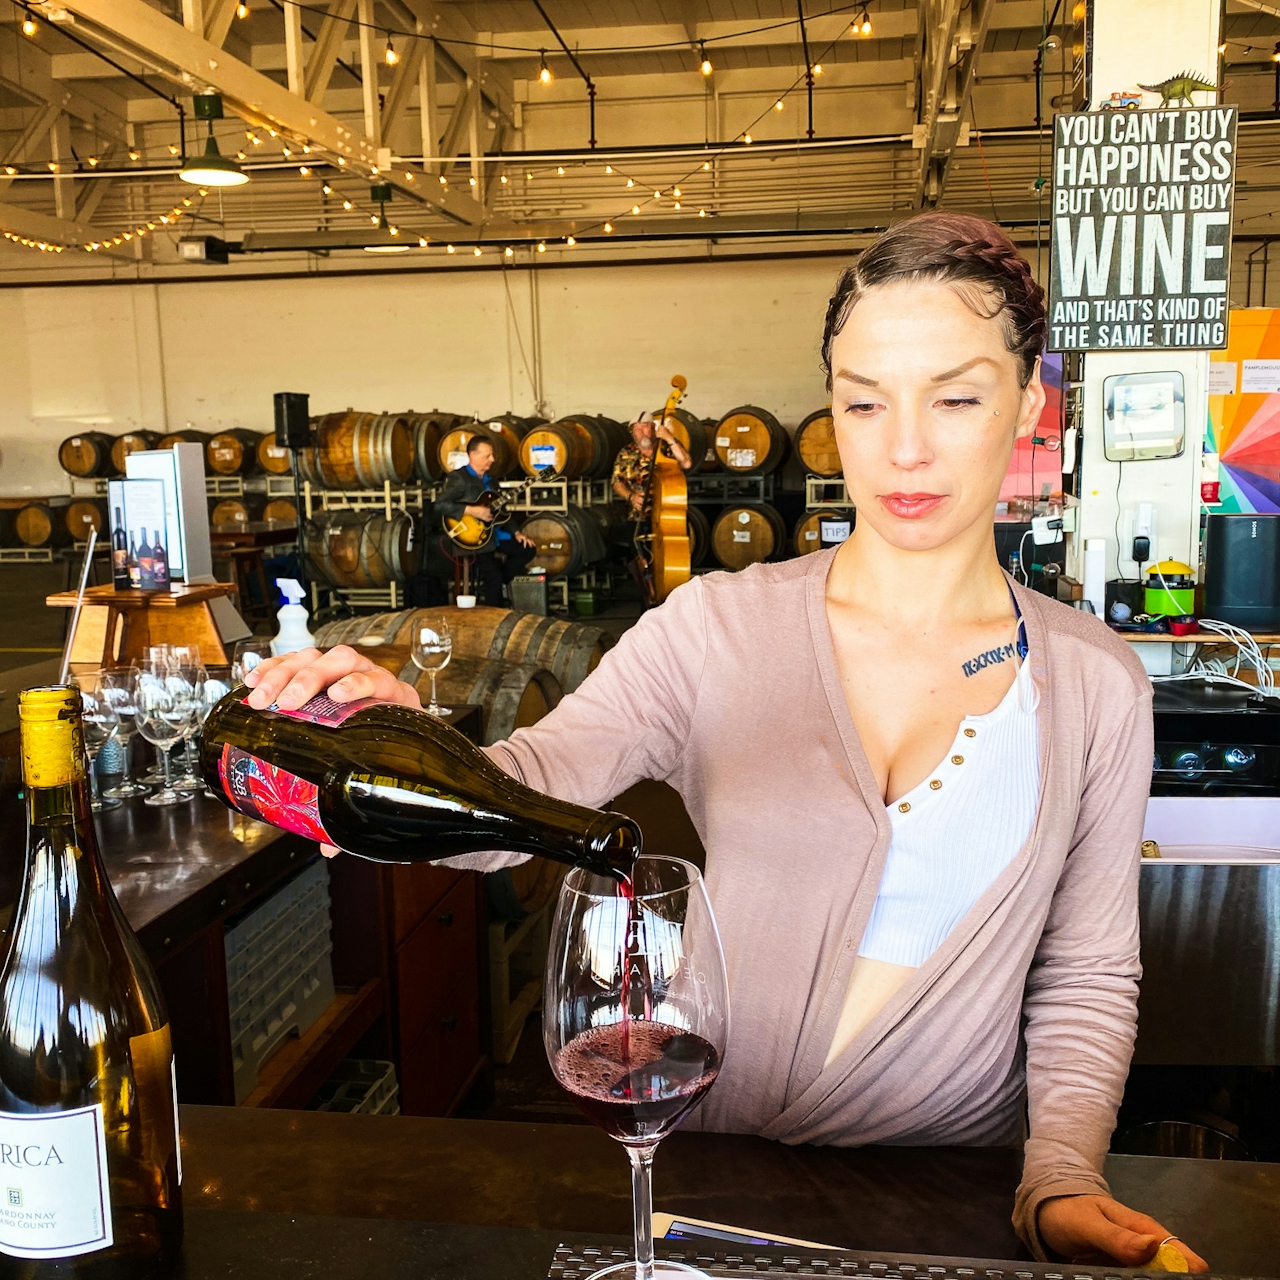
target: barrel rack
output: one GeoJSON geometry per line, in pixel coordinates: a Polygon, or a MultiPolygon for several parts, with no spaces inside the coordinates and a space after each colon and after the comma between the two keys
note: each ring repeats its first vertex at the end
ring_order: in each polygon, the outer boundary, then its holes
{"type": "Polygon", "coordinates": [[[823,509],[852,509],[854,505],[849,498],[846,485],[843,476],[823,477],[808,475],[805,479],[805,508],[807,512],[823,509]]]}

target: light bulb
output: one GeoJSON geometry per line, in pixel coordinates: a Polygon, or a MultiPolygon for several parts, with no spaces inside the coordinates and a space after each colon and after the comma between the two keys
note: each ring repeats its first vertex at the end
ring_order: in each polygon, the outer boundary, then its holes
{"type": "Polygon", "coordinates": [[[775,102],[774,107],[775,111],[780,112],[784,110],[784,103],[782,99],[780,99],[775,102]]]}
{"type": "Polygon", "coordinates": [[[682,193],[680,187],[674,187],[671,195],[675,198],[679,198],[682,193]]]}
{"type": "Polygon", "coordinates": [[[242,150],[236,152],[237,160],[242,161],[246,161],[248,158],[247,154],[242,150]]]}
{"type": "Polygon", "coordinates": [[[442,174],[439,178],[440,185],[447,187],[447,179],[442,174]]]}
{"type": "Polygon", "coordinates": [[[247,4],[242,2],[237,5],[236,12],[238,18],[242,20],[248,18],[250,12],[247,4]]]}
{"type": "Polygon", "coordinates": [[[714,70],[713,66],[711,62],[704,52],[700,65],[700,70],[702,75],[708,77],[712,75],[714,70]]]}
{"type": "Polygon", "coordinates": [[[373,225],[376,226],[379,224],[379,216],[375,214],[370,216],[370,220],[373,225]]]}
{"type": "Polygon", "coordinates": [[[700,208],[698,212],[698,217],[706,217],[706,212],[705,208],[700,208]]]}
{"type": "Polygon", "coordinates": [[[448,254],[453,254],[456,252],[454,244],[447,244],[446,249],[448,254]]]}
{"type": "Polygon", "coordinates": [[[311,173],[311,169],[306,166],[299,166],[299,175],[303,178],[309,177],[311,173]]]}
{"type": "Polygon", "coordinates": [[[864,10],[860,29],[862,36],[870,36],[872,33],[872,23],[865,9],[864,10]]]}
{"type": "Polygon", "coordinates": [[[526,180],[532,181],[534,176],[531,171],[526,171],[526,180]]]}
{"type": "Polygon", "coordinates": [[[94,156],[87,157],[87,163],[91,168],[96,167],[99,162],[98,157],[94,156]]]}
{"type": "Polygon", "coordinates": [[[812,74],[815,76],[820,76],[823,72],[823,67],[821,63],[815,63],[812,68],[812,74]]]}
{"type": "Polygon", "coordinates": [[[537,246],[537,251],[540,253],[544,253],[546,250],[546,246],[545,242],[540,242],[537,246]]]}
{"type": "Polygon", "coordinates": [[[503,186],[508,184],[508,176],[504,174],[500,176],[500,182],[503,186]]]}
{"type": "Polygon", "coordinates": [[[507,258],[513,257],[514,253],[512,246],[507,246],[504,250],[504,256],[509,257],[507,258]]]}
{"type": "Polygon", "coordinates": [[[613,230],[613,226],[611,222],[605,222],[603,229],[606,233],[611,233],[613,230]]]}
{"type": "Polygon", "coordinates": [[[132,149],[128,152],[128,156],[131,161],[136,161],[140,159],[140,153],[137,149],[132,149]]]}
{"type": "Polygon", "coordinates": [[[552,80],[552,74],[549,68],[544,65],[540,70],[539,75],[540,82],[544,85],[548,85],[552,80]]]}
{"type": "Polygon", "coordinates": [[[322,189],[323,194],[327,196],[332,194],[332,188],[327,182],[323,184],[322,189]]]}
{"type": "Polygon", "coordinates": [[[259,146],[262,145],[262,141],[254,132],[248,132],[246,135],[251,144],[255,146],[259,146]]]}
{"type": "Polygon", "coordinates": [[[291,148],[287,145],[282,145],[282,153],[285,158],[291,158],[292,152],[291,148]]]}
{"type": "Polygon", "coordinates": [[[480,247],[476,246],[473,250],[473,256],[478,257],[482,256],[482,251],[480,247]]]}
{"type": "Polygon", "coordinates": [[[632,206],[631,213],[634,215],[638,215],[641,211],[640,206],[637,204],[632,206]]]}
{"type": "Polygon", "coordinates": [[[171,155],[175,156],[179,154],[179,147],[173,143],[168,146],[168,150],[171,155]]]}
{"type": "Polygon", "coordinates": [[[678,210],[682,207],[680,201],[674,201],[673,204],[674,209],[678,210]]]}
{"type": "Polygon", "coordinates": [[[576,245],[576,239],[571,235],[567,237],[566,244],[571,247],[576,245]]]}
{"type": "Polygon", "coordinates": [[[23,21],[21,25],[22,33],[29,38],[34,38],[38,30],[38,25],[35,20],[28,16],[23,21]]]}
{"type": "Polygon", "coordinates": [[[353,203],[349,200],[344,200],[342,206],[345,211],[350,211],[353,207],[353,203]]]}
{"type": "Polygon", "coordinates": [[[628,178],[626,182],[626,187],[630,188],[634,187],[634,179],[628,178]]]}
{"type": "Polygon", "coordinates": [[[426,237],[419,237],[419,242],[418,240],[419,247],[424,249],[428,247],[428,241],[426,237]]]}
{"type": "Polygon", "coordinates": [[[704,161],[703,165],[702,167],[704,171],[710,171],[712,166],[710,161],[704,161]]]}
{"type": "Polygon", "coordinates": [[[558,176],[564,176],[566,171],[563,166],[557,166],[557,172],[558,176]]]}
{"type": "Polygon", "coordinates": [[[1225,54],[1227,47],[1227,43],[1224,41],[1218,45],[1218,51],[1219,55],[1225,54]]]}
{"type": "Polygon", "coordinates": [[[376,177],[380,172],[377,166],[373,166],[370,171],[370,177],[376,177]]]}
{"type": "Polygon", "coordinates": [[[611,175],[614,171],[612,165],[605,165],[605,171],[606,175],[611,175]]]}
{"type": "Polygon", "coordinates": [[[406,182],[412,182],[415,180],[415,176],[412,172],[406,171],[404,175],[406,182]]]}
{"type": "Polygon", "coordinates": [[[390,235],[394,237],[399,235],[399,230],[396,226],[392,226],[388,228],[390,235]]]}
{"type": "Polygon", "coordinates": [[[469,179],[469,185],[473,187],[477,186],[477,179],[472,175],[469,179]]]}
{"type": "Polygon", "coordinates": [[[743,136],[743,143],[749,145],[754,141],[750,133],[745,133],[743,136]]]}
{"type": "Polygon", "coordinates": [[[12,176],[17,174],[18,170],[14,167],[10,165],[7,165],[3,167],[6,174],[12,176]]]}
{"type": "Polygon", "coordinates": [[[654,194],[654,198],[659,200],[662,198],[662,194],[661,190],[655,190],[654,194]]]}
{"type": "Polygon", "coordinates": [[[188,197],[184,197],[181,204],[185,207],[190,207],[192,203],[192,199],[188,197]]]}
{"type": "Polygon", "coordinates": [[[389,36],[384,54],[384,59],[387,65],[394,66],[399,62],[399,56],[395,49],[389,36]]]}

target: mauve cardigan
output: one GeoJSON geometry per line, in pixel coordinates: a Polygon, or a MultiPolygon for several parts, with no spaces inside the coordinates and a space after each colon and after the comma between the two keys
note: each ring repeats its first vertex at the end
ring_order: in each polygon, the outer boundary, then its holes
{"type": "MultiPolygon", "coordinates": [[[[540,722],[488,750],[497,762],[528,785],[555,796],[599,808],[642,778],[664,779],[680,793],[707,852],[706,882],[723,938],[732,1008],[731,1032],[722,1073],[688,1126],[818,1144],[987,1145],[1016,1142],[1027,1131],[1013,1224],[1040,1258],[1035,1212],[1045,1197],[1108,1191],[1101,1173],[1137,1030],[1139,848],[1152,759],[1151,686],[1137,658],[1100,621],[1015,585],[1026,623],[1032,673],[1039,689],[1040,802],[1029,840],[928,960],[828,1068],[823,1065],[847,992],[849,973],[877,893],[892,829],[842,692],[825,610],[825,585],[834,550],[779,564],[694,578],[627,632],[585,683],[540,722]]],[[[469,865],[506,865],[491,855],[469,865]]]]}

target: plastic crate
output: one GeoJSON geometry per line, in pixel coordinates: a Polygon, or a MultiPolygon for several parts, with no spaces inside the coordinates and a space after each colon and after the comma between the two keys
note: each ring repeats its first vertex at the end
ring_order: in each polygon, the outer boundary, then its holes
{"type": "Polygon", "coordinates": [[[255,1088],[261,1066],[287,1038],[305,1033],[335,1000],[331,955],[328,867],[318,859],[225,932],[225,947],[236,1102],[241,1103],[255,1088]]]}
{"type": "Polygon", "coordinates": [[[347,1059],[340,1063],[332,1076],[324,1084],[307,1108],[311,1110],[387,1115],[400,1113],[398,1084],[393,1063],[379,1060],[347,1059]]]}

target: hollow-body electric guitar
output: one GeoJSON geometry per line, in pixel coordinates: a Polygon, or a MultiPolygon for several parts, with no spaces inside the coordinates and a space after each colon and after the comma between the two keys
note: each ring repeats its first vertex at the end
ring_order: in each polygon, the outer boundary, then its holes
{"type": "Polygon", "coordinates": [[[545,467],[516,487],[505,489],[488,489],[466,505],[487,506],[493,514],[490,522],[465,513],[459,519],[443,518],[443,525],[446,533],[458,549],[468,553],[477,553],[491,550],[498,528],[512,517],[507,508],[535,484],[544,483],[553,478],[554,470],[545,467]]]}

